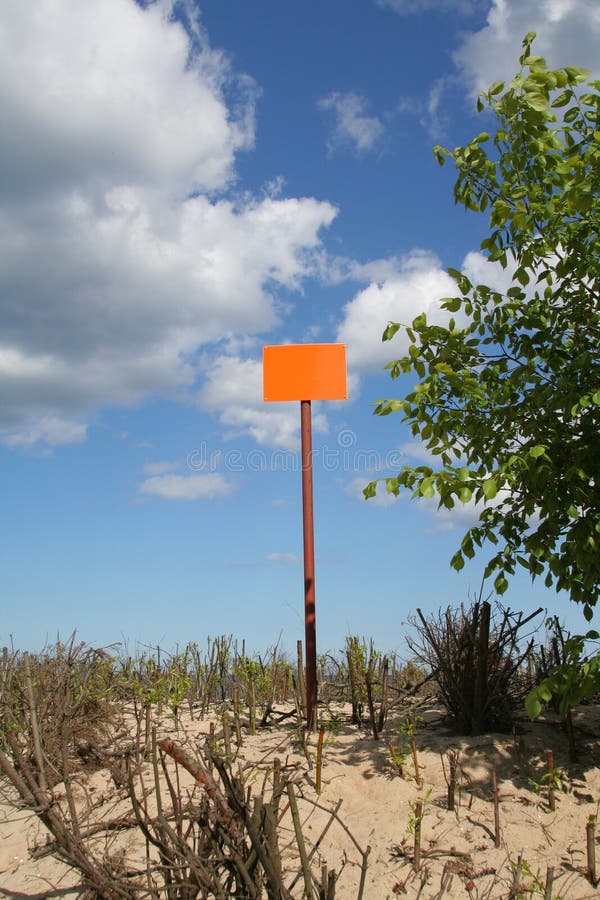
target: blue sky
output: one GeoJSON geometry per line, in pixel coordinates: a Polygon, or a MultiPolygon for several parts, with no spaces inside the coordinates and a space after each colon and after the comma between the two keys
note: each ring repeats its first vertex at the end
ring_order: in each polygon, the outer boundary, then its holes
{"type": "MultiPolygon", "coordinates": [[[[382,347],[381,334],[389,319],[407,321],[423,310],[441,317],[438,300],[452,290],[445,268],[461,267],[487,283],[502,284],[503,277],[477,253],[486,221],[453,206],[451,170],[438,168],[430,148],[437,142],[453,148],[486,127],[474,110],[477,90],[514,73],[524,33],[537,30],[536,48],[554,65],[577,64],[597,71],[600,12],[594,0],[199,0],[136,3],[132,0],[45,0],[34,5],[4,0],[0,13],[0,415],[2,534],[0,545],[0,643],[35,649],[72,631],[96,646],[118,641],[176,646],[231,632],[259,651],[281,638],[288,649],[304,634],[298,405],[262,403],[261,351],[264,344],[315,341],[347,343],[349,401],[314,405],[317,626],[319,650],[339,649],[348,633],[372,637],[385,649],[402,648],[407,616],[463,602],[478,592],[485,556],[455,575],[448,562],[475,513],[472,506],[441,514],[428,501],[361,499],[365,482],[424,455],[398,418],[373,418],[373,401],[410,390],[412,379],[391,383],[382,366],[403,351],[402,338],[382,347]]],[[[526,612],[541,604],[578,628],[582,619],[565,598],[517,577],[503,602],[526,612]]]]}

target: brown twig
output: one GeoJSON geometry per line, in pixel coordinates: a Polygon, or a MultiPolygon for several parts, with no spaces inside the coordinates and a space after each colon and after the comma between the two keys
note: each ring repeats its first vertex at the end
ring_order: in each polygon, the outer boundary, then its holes
{"type": "Polygon", "coordinates": [[[315,781],[317,794],[321,794],[322,784],[322,768],[323,746],[325,730],[323,726],[321,726],[318,737],[316,759],[316,770],[315,781]]]}
{"type": "Polygon", "coordinates": [[[501,844],[500,822],[499,803],[499,790],[496,770],[494,769],[492,772],[493,800],[494,814],[494,847],[499,848],[501,844]]]}
{"type": "Polygon", "coordinates": [[[221,815],[227,827],[235,829],[233,813],[228,803],[212,777],[199,761],[185,751],[171,739],[165,738],[157,742],[158,748],[168,755],[187,770],[197,782],[203,785],[209,797],[218,807],[221,815]]]}

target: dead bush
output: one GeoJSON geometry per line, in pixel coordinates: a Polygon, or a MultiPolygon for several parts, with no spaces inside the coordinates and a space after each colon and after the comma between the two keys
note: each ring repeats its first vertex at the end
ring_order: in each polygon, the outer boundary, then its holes
{"type": "Polygon", "coordinates": [[[544,611],[540,609],[528,616],[498,607],[493,616],[489,601],[476,601],[469,607],[451,608],[426,616],[417,608],[418,619],[411,621],[417,637],[408,637],[407,642],[415,657],[432,671],[458,733],[476,735],[486,732],[510,730],[515,709],[523,700],[530,687],[521,670],[533,647],[533,639],[523,642],[521,629],[544,611]]]}
{"type": "Polygon", "coordinates": [[[210,739],[205,750],[195,747],[192,752],[168,738],[157,742],[154,732],[147,755],[140,728],[131,723],[136,735],[118,747],[113,726],[119,721],[118,708],[111,698],[115,667],[111,659],[72,641],[38,657],[4,652],[0,677],[0,772],[23,806],[34,812],[49,831],[49,843],[38,852],[51,853],[79,872],[88,900],[190,900],[216,898],[287,900],[300,895],[321,900],[333,900],[338,873],[330,871],[318,855],[318,845],[333,822],[345,831],[357,850],[362,877],[356,900],[363,896],[369,847],[363,852],[338,816],[338,807],[329,811],[303,794],[301,781],[285,777],[277,760],[263,773],[262,786],[247,784],[242,770],[215,752],[210,739]],[[118,816],[92,818],[92,802],[86,788],[82,758],[113,768],[122,760],[118,816]],[[328,812],[327,825],[314,843],[305,842],[299,803],[328,812]],[[194,778],[192,786],[183,787],[182,769],[194,778]],[[285,848],[280,847],[280,830],[285,829],[285,848]]]}

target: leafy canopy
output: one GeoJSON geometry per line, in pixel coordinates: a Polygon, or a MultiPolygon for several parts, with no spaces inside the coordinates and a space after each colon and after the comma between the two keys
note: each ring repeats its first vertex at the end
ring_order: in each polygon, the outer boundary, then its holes
{"type": "MultiPolygon", "coordinates": [[[[388,341],[402,328],[410,341],[407,355],[388,364],[392,378],[414,372],[420,380],[405,398],[380,401],[374,412],[383,416],[397,411],[440,462],[440,468],[406,466],[385,482],[388,493],[411,488],[414,496],[439,497],[439,505],[451,509],[456,502],[484,504],[477,523],[468,530],[450,564],[459,571],[483,544],[494,544],[485,572],[501,595],[518,564],[536,577],[544,575],[546,585],[566,590],[590,620],[600,584],[600,86],[577,66],[551,72],[542,57],[532,55],[533,32],[524,39],[520,71],[508,85],[496,83],[478,97],[478,111],[492,111],[497,128],[493,135],[484,132],[453,152],[438,146],[434,151],[440,165],[452,159],[458,174],[454,189],[455,200],[470,210],[489,214],[490,233],[480,245],[487,258],[505,268],[513,281],[505,293],[482,284],[473,285],[459,270],[448,270],[457,283],[458,296],[442,299],[441,306],[453,316],[446,325],[429,324],[423,313],[409,327],[390,322],[382,338],[388,341]]],[[[378,482],[371,482],[364,490],[367,499],[375,494],[378,482]]]]}

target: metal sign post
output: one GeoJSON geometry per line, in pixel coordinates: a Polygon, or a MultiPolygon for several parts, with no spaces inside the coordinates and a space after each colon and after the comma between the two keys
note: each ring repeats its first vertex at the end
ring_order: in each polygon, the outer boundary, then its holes
{"type": "Polygon", "coordinates": [[[316,725],[317,687],[316,660],[316,625],[313,491],[311,399],[347,399],[345,346],[340,344],[272,345],[263,349],[264,401],[300,400],[301,418],[302,494],[304,567],[305,638],[306,706],[307,727],[312,730],[316,725]]]}
{"type": "Polygon", "coordinates": [[[301,405],[301,436],[302,482],[303,538],[305,622],[306,696],[306,712],[308,729],[313,730],[316,724],[314,715],[317,697],[316,650],[315,564],[314,555],[313,481],[312,474],[312,445],[311,400],[302,400],[301,405]]]}

